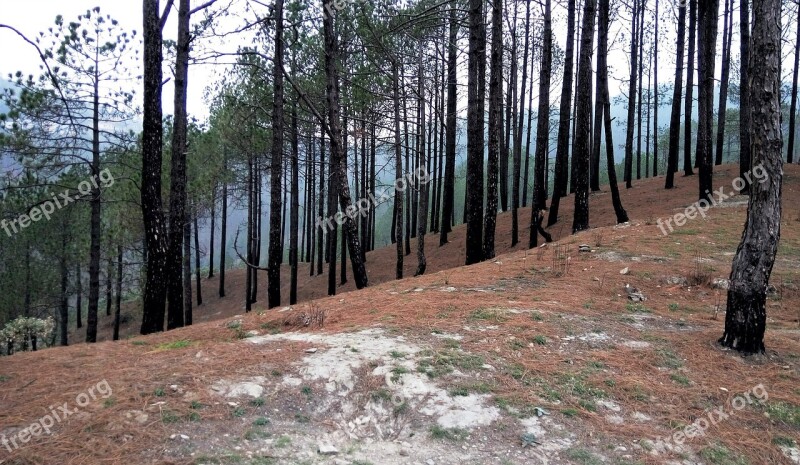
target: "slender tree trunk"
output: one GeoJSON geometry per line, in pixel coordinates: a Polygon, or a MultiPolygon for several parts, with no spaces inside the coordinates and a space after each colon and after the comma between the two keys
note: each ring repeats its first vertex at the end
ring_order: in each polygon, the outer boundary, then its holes
{"type": "MultiPolygon", "coordinates": [[[[194,219],[194,226],[193,230],[194,234],[195,262],[195,281],[197,305],[198,307],[202,305],[203,301],[202,297],[201,274],[201,265],[199,233],[199,227],[197,213],[195,210],[194,219]]],[[[186,325],[191,325],[192,321],[187,318],[186,325]]]]}
{"type": "Polygon", "coordinates": [[[273,127],[272,131],[273,135],[270,171],[270,202],[269,235],[268,270],[268,307],[273,308],[279,306],[281,302],[281,284],[280,267],[282,260],[282,250],[281,237],[283,228],[281,223],[282,195],[283,144],[284,137],[283,110],[283,100],[284,96],[283,81],[284,46],[283,39],[283,0],[276,0],[274,13],[275,17],[275,51],[273,81],[274,94],[272,120],[273,127]]]}
{"type": "Polygon", "coordinates": [[[745,186],[740,193],[749,193],[751,182],[747,180],[745,174],[751,170],[751,147],[750,143],[751,121],[750,89],[749,78],[750,69],[749,64],[751,59],[750,50],[750,10],[749,6],[750,0],[740,0],[740,108],[739,121],[740,163],[739,165],[740,177],[745,180],[745,186]]]}
{"type": "MultiPolygon", "coordinates": [[[[793,163],[794,153],[794,145],[796,133],[796,120],[798,92],[798,72],[800,65],[800,7],[798,7],[798,14],[796,30],[796,39],[794,51],[793,77],[789,121],[789,128],[787,152],[787,163],[793,163]]],[[[749,0],[739,0],[744,2],[749,0]]]]}
{"type": "Polygon", "coordinates": [[[119,334],[121,314],[122,281],[123,279],[123,249],[121,245],[117,245],[117,269],[116,292],[116,300],[113,331],[112,340],[119,340],[119,334]]]}
{"type": "MultiPolygon", "coordinates": [[[[545,178],[545,162],[549,152],[550,124],[549,104],[550,100],[550,89],[552,69],[552,23],[551,0],[545,0],[544,22],[541,64],[539,78],[539,99],[537,115],[537,129],[534,165],[534,181],[532,198],[529,243],[529,248],[537,247],[540,224],[542,217],[540,213],[546,206],[545,197],[547,189],[545,178]]],[[[554,202],[556,197],[554,193],[554,202]]]]}
{"type": "Polygon", "coordinates": [[[624,180],[626,184],[626,188],[632,188],[633,141],[636,101],[638,59],[638,37],[639,33],[637,29],[639,13],[639,5],[641,0],[633,0],[633,31],[631,35],[631,69],[628,93],[628,103],[627,126],[625,148],[625,159],[624,180]]]}
{"type": "Polygon", "coordinates": [[[722,40],[722,65],[718,109],[718,118],[715,163],[715,165],[722,165],[726,117],[727,97],[728,91],[732,33],[733,0],[725,0],[724,17],[724,24],[722,40]]]}
{"type": "MultiPolygon", "coordinates": [[[[334,31],[333,19],[337,15],[333,14],[324,15],[323,23],[325,43],[326,94],[328,106],[328,117],[331,136],[331,158],[336,171],[335,176],[338,183],[338,195],[340,208],[344,212],[349,212],[353,207],[346,172],[346,154],[342,152],[341,139],[338,66],[339,56],[338,39],[334,31]]],[[[346,237],[354,279],[357,289],[362,289],[368,285],[368,278],[362,258],[355,220],[346,214],[343,226],[343,236],[346,237]]],[[[326,9],[330,12],[331,0],[326,0],[326,9]]]]}
{"type": "Polygon", "coordinates": [[[171,153],[169,230],[167,264],[167,297],[168,303],[167,330],[184,326],[184,278],[182,273],[184,256],[184,230],[187,224],[186,206],[187,202],[186,186],[187,178],[186,172],[187,132],[188,119],[186,106],[190,44],[190,0],[179,0],[178,19],[178,37],[176,51],[174,109],[174,120],[171,145],[171,153]]]}
{"type": "Polygon", "coordinates": [[[678,168],[678,154],[680,147],[680,127],[681,105],[681,98],[683,79],[684,39],[685,33],[686,5],[679,8],[678,16],[677,47],[676,67],[669,132],[669,137],[668,160],[666,174],[665,188],[670,189],[674,187],[674,175],[678,168]]]}
{"type": "Polygon", "coordinates": [[[107,261],[106,280],[106,316],[111,316],[111,310],[113,294],[112,285],[113,264],[114,264],[112,257],[109,256],[107,261]]]}
{"type": "Polygon", "coordinates": [[[210,228],[209,251],[209,270],[208,279],[213,278],[214,276],[214,247],[216,210],[217,192],[217,184],[215,183],[212,189],[212,196],[210,206],[210,228]]]}
{"type": "Polygon", "coordinates": [[[759,73],[759,84],[752,87],[752,152],[754,166],[761,166],[767,176],[764,182],[752,183],[745,230],[733,261],[727,300],[725,331],[718,343],[743,353],[763,353],[765,348],[763,339],[766,325],[766,292],[779,244],[781,225],[782,153],[781,102],[781,79],[780,68],[781,56],[781,0],[754,0],[753,51],[749,67],[759,73]]]}
{"type": "MultiPolygon", "coordinates": [[[[225,297],[225,280],[226,258],[227,244],[226,240],[227,234],[227,212],[228,190],[227,180],[224,180],[222,187],[222,203],[220,219],[221,219],[220,244],[219,277],[219,287],[218,294],[220,298],[225,297]]],[[[223,176],[227,176],[227,150],[225,145],[223,145],[223,176]]]]}
{"type": "Polygon", "coordinates": [[[467,218],[466,249],[466,265],[483,261],[482,227],[484,212],[483,198],[484,194],[484,121],[486,41],[482,0],[469,0],[469,7],[468,101],[467,182],[468,187],[465,208],[467,218]]]}
{"type": "MultiPolygon", "coordinates": [[[[501,146],[498,154],[499,198],[502,211],[508,211],[508,187],[509,155],[511,151],[512,138],[516,142],[516,135],[512,135],[512,128],[514,127],[516,102],[518,65],[517,60],[518,50],[517,27],[518,11],[515,6],[513,21],[510,32],[511,39],[510,58],[510,71],[506,93],[505,138],[501,138],[501,146]]],[[[502,119],[502,75],[500,81],[501,95],[500,102],[500,114],[502,119]]],[[[502,35],[502,18],[499,23],[501,37],[502,35]]],[[[484,236],[484,245],[487,240],[484,236]]],[[[524,68],[527,63],[522,63],[524,68]]],[[[494,31],[494,23],[492,26],[494,31]]]]}
{"type": "MultiPolygon", "coordinates": [[[[642,115],[643,93],[644,83],[643,79],[644,63],[644,22],[646,3],[642,3],[640,6],[638,29],[639,33],[638,44],[639,48],[638,53],[639,60],[638,67],[638,82],[637,133],[636,175],[637,180],[641,179],[641,163],[642,127],[642,115]]],[[[648,82],[648,105],[649,103],[649,97],[652,93],[650,91],[650,82],[648,82]]],[[[649,147],[649,119],[647,126],[648,135],[646,139],[649,147]]],[[[648,69],[648,76],[652,73],[648,69]]]]}
{"type": "MultiPolygon", "coordinates": [[[[419,198],[417,226],[417,253],[418,263],[415,276],[419,276],[425,273],[427,265],[425,253],[425,236],[427,229],[428,201],[428,183],[423,183],[419,182],[419,198]]],[[[422,44],[420,44],[419,57],[418,80],[418,85],[419,105],[421,106],[420,117],[419,151],[420,157],[419,163],[420,167],[425,167],[427,163],[426,156],[426,140],[425,136],[426,116],[426,98],[424,82],[423,59],[422,44]]],[[[416,175],[415,179],[420,180],[416,175]]]]}
{"type": "Polygon", "coordinates": [[[609,16],[610,9],[609,0],[599,0],[598,49],[597,78],[600,83],[600,92],[597,98],[602,101],[602,107],[605,135],[606,156],[610,190],[612,195],[612,203],[615,211],[617,223],[623,223],[628,221],[628,216],[622,205],[620,197],[615,165],[614,154],[613,134],[611,118],[611,110],[608,83],[608,63],[607,65],[609,16]]]}
{"type": "Polygon", "coordinates": [[[656,66],[653,66],[653,130],[653,176],[658,176],[658,149],[659,127],[658,123],[659,101],[658,74],[658,67],[659,61],[658,56],[659,34],[659,0],[655,0],[655,36],[653,46],[653,62],[656,66]]]}
{"type": "MultiPolygon", "coordinates": [[[[697,0],[689,0],[689,30],[687,68],[687,80],[685,100],[684,125],[684,162],[683,164],[684,176],[689,176],[693,175],[692,150],[693,146],[692,141],[692,120],[693,98],[696,48],[697,0]]],[[[747,66],[742,66],[743,71],[747,66]]],[[[750,0],[741,0],[745,2],[750,0]]]]}
{"type": "Polygon", "coordinates": [[[456,4],[455,0],[450,1],[447,77],[446,139],[443,201],[440,231],[440,247],[448,242],[448,233],[451,232],[452,219],[454,212],[454,192],[456,152],[457,75],[457,49],[458,23],[456,19],[456,4]]]}
{"type": "Polygon", "coordinates": [[[81,267],[79,263],[76,266],[76,326],[79,330],[83,326],[82,321],[82,301],[83,293],[82,280],[82,276],[81,267]]]}
{"type": "Polygon", "coordinates": [[[576,164],[575,201],[573,227],[573,233],[581,231],[589,228],[589,175],[591,128],[591,95],[592,67],[591,63],[594,45],[594,31],[596,15],[596,0],[585,0],[584,4],[579,63],[578,68],[578,90],[576,97],[578,104],[576,111],[576,135],[573,153],[576,164]]]}
{"type": "Polygon", "coordinates": [[[518,211],[520,202],[520,182],[522,139],[525,111],[525,96],[527,80],[528,66],[530,26],[530,0],[526,0],[526,8],[525,41],[523,55],[523,68],[521,88],[519,101],[520,105],[516,134],[516,138],[513,156],[512,204],[512,247],[516,245],[519,241],[518,211]]]}
{"type": "MultiPolygon", "coordinates": [[[[508,162],[508,151],[503,149],[509,146],[504,146],[502,136],[503,132],[502,105],[503,44],[502,29],[503,0],[493,0],[492,5],[492,30],[491,57],[490,61],[491,71],[489,95],[489,110],[488,133],[489,138],[487,172],[487,192],[486,213],[484,219],[483,244],[483,260],[493,259],[495,255],[495,247],[494,242],[496,222],[498,197],[498,163],[502,157],[508,162]]],[[[512,60],[512,76],[516,67],[512,60]]],[[[512,87],[508,88],[508,94],[512,95],[512,87]]],[[[502,180],[503,174],[501,169],[500,176],[502,180]]],[[[510,117],[506,121],[511,124],[510,117]]],[[[510,97],[507,103],[511,103],[510,97]]],[[[507,110],[510,111],[510,105],[507,110]]]]}
{"type": "MultiPolygon", "coordinates": [[[[326,194],[325,189],[325,139],[324,129],[321,128],[320,143],[320,165],[319,185],[318,208],[317,212],[319,221],[323,220],[325,205],[326,194]]],[[[323,265],[324,249],[323,242],[330,230],[319,224],[315,227],[317,230],[317,275],[323,275],[323,265]]],[[[324,120],[322,125],[324,127],[324,120]]]]}
{"type": "Polygon", "coordinates": [[[719,0],[706,0],[699,2],[698,21],[698,103],[699,117],[697,149],[697,155],[699,162],[699,199],[705,199],[711,201],[713,161],[712,150],[713,105],[714,83],[714,74],[719,0]]]}
{"type": "MultiPolygon", "coordinates": [[[[291,139],[292,148],[291,171],[291,204],[289,250],[290,278],[290,305],[295,305],[297,301],[298,255],[299,198],[299,151],[298,128],[297,105],[293,105],[291,113],[291,139]]],[[[292,67],[292,74],[295,75],[294,66],[295,61],[293,58],[292,67]]]]}
{"type": "Polygon", "coordinates": [[[68,222],[65,215],[62,225],[62,229],[61,234],[62,238],[61,249],[61,256],[59,261],[60,275],[61,280],[60,285],[60,298],[59,317],[60,339],[60,346],[68,346],[68,321],[69,317],[68,282],[69,275],[68,266],[68,255],[67,255],[69,239],[68,233],[69,231],[68,222]]]}
{"type": "Polygon", "coordinates": [[[557,223],[560,198],[566,195],[567,189],[567,172],[569,152],[569,134],[570,126],[573,77],[575,22],[575,0],[567,0],[567,30],[562,87],[559,115],[559,123],[555,164],[553,194],[548,219],[548,226],[557,223]]]}
{"type": "MultiPolygon", "coordinates": [[[[531,64],[530,83],[530,89],[528,103],[528,110],[525,148],[526,152],[522,185],[522,207],[527,207],[527,200],[529,181],[529,168],[531,156],[530,151],[531,146],[532,124],[533,87],[534,81],[533,64],[531,64]]],[[[548,120],[548,139],[549,137],[549,116],[550,110],[549,103],[549,85],[547,91],[548,98],[546,104],[546,112],[548,120]]],[[[545,183],[545,195],[542,201],[544,202],[547,198],[546,194],[547,190],[546,181],[545,183]]],[[[546,163],[549,156],[546,153],[545,158],[546,163]]],[[[552,53],[552,40],[551,42],[551,55],[552,53]]],[[[552,55],[551,58],[551,69],[552,67],[552,55]]]]}
{"type": "MultiPolygon", "coordinates": [[[[184,225],[183,236],[183,253],[182,266],[184,306],[184,325],[191,325],[193,320],[193,310],[192,305],[193,299],[191,283],[191,244],[192,222],[189,214],[187,214],[186,221],[184,225]]],[[[198,288],[198,292],[201,290],[198,288]]]]}
{"type": "MultiPolygon", "coordinates": [[[[91,343],[96,342],[97,332],[100,283],[101,225],[101,190],[99,186],[91,188],[90,213],[90,251],[89,274],[89,302],[87,316],[87,325],[86,342],[91,343]]],[[[100,158],[99,85],[98,67],[96,65],[94,79],[92,143],[92,152],[91,173],[96,180],[100,174],[100,158]]]]}
{"type": "MultiPolygon", "coordinates": [[[[398,65],[396,61],[392,63],[393,102],[394,116],[394,140],[395,162],[395,172],[396,182],[403,178],[403,171],[401,147],[400,110],[400,103],[398,65]]],[[[404,258],[402,233],[403,229],[403,192],[399,192],[396,188],[395,194],[394,211],[394,219],[396,239],[396,279],[403,279],[403,262],[404,258]]]]}

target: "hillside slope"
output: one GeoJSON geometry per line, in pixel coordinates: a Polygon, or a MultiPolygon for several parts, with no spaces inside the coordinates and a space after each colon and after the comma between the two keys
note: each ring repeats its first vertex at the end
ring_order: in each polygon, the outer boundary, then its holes
{"type": "MultiPolygon", "coordinates": [[[[0,464],[125,463],[148,464],[632,464],[691,463],[724,464],[799,463],[800,410],[800,168],[785,167],[783,230],[768,302],[767,355],[743,358],[715,346],[724,322],[725,291],[715,279],[727,277],[744,221],[746,197],[733,197],[668,235],[662,235],[657,222],[682,210],[695,199],[696,178],[680,179],[677,191],[660,190],[662,179],[644,181],[623,195],[632,222],[615,227],[607,192],[592,196],[592,226],[604,226],[572,236],[553,231],[560,241],[535,250],[510,250],[493,262],[445,269],[463,260],[463,230],[458,229],[448,247],[430,247],[430,274],[398,281],[391,280],[391,250],[378,250],[369,257],[372,284],[368,289],[320,298],[285,309],[233,316],[234,304],[205,316],[224,319],[151,336],[19,354],[3,359],[0,368],[0,438],[15,438],[17,447],[0,448],[0,464]],[[23,445],[20,431],[61,405],[80,409],[23,445]],[[635,287],[647,300],[635,303],[627,296],[626,285],[635,287]],[[578,252],[579,244],[590,244],[591,252],[578,252]]],[[[714,185],[729,188],[735,166],[717,169],[714,185]]],[[[508,215],[500,215],[498,242],[507,250],[508,215]]],[[[303,282],[303,296],[314,297],[320,277],[303,282]]],[[[571,204],[568,200],[561,223],[569,223],[571,204]]]]}

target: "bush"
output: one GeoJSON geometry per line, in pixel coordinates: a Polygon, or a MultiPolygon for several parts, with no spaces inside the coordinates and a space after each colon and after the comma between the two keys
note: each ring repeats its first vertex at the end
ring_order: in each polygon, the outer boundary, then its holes
{"type": "Polygon", "coordinates": [[[45,346],[47,341],[51,338],[56,324],[51,316],[44,319],[36,318],[20,317],[9,322],[0,332],[0,344],[2,348],[7,350],[9,355],[16,351],[25,351],[40,348],[45,346]]]}

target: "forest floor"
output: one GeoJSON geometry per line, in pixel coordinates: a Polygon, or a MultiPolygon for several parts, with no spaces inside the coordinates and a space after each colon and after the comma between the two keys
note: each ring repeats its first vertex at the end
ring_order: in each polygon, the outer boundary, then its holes
{"type": "MultiPolygon", "coordinates": [[[[241,280],[231,273],[229,299],[210,298],[194,326],[150,336],[13,355],[0,363],[0,464],[462,464],[800,464],[800,166],[785,166],[781,240],[767,304],[766,355],[745,358],[717,346],[725,320],[725,283],[746,215],[746,197],[734,196],[665,237],[657,224],[695,202],[697,178],[677,178],[678,189],[663,191],[663,177],[638,182],[622,196],[632,221],[616,227],[607,190],[591,196],[591,230],[568,236],[573,198],[566,198],[560,222],[553,228],[557,241],[535,250],[510,246],[510,214],[498,217],[498,249],[506,252],[495,260],[462,268],[464,227],[455,228],[451,244],[438,248],[438,236],[429,235],[429,274],[393,281],[394,259],[391,247],[368,255],[371,287],[357,292],[345,286],[336,297],[320,297],[327,277],[305,278],[300,295],[308,300],[294,306],[268,311],[259,302],[252,313],[241,316],[241,280]],[[628,298],[631,285],[647,298],[640,303],[628,298]],[[49,433],[27,426],[47,419],[49,433]],[[580,244],[589,245],[591,252],[578,252],[580,244]]],[[[729,192],[738,167],[726,164],[715,171],[714,184],[729,192]]],[[[409,276],[416,261],[413,254],[406,259],[409,276]]]]}

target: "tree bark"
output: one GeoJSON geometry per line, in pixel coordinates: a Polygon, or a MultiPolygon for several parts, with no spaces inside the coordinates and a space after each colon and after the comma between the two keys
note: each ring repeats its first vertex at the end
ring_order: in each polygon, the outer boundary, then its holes
{"type": "Polygon", "coordinates": [[[699,199],[711,200],[713,163],[712,142],[714,74],[719,0],[708,0],[699,2],[698,17],[698,106],[699,119],[698,130],[697,152],[699,171],[699,199]]]}
{"type": "Polygon", "coordinates": [[[477,263],[483,260],[482,227],[484,211],[483,199],[484,193],[484,111],[485,89],[485,57],[486,36],[483,15],[483,0],[469,0],[469,7],[468,101],[467,168],[467,188],[465,209],[467,218],[466,247],[466,265],[477,263]]]}
{"type": "Polygon", "coordinates": [[[741,193],[749,193],[751,182],[744,176],[751,168],[751,147],[750,143],[751,117],[749,73],[749,64],[751,59],[750,50],[750,10],[749,6],[750,0],[740,0],[740,60],[742,64],[740,66],[740,111],[739,118],[740,160],[739,167],[740,177],[745,180],[745,186],[741,193]]]}
{"type": "Polygon", "coordinates": [[[577,82],[578,90],[576,97],[578,104],[576,110],[576,135],[574,144],[573,155],[576,165],[575,200],[573,226],[571,230],[575,233],[589,228],[589,175],[591,128],[591,101],[592,67],[591,63],[594,45],[594,31],[596,15],[596,0],[584,0],[583,20],[577,82]]]}
{"type": "MultiPolygon", "coordinates": [[[[199,227],[197,213],[195,210],[194,219],[194,225],[193,232],[194,230],[195,266],[195,281],[197,305],[198,307],[202,305],[203,301],[202,297],[201,276],[200,244],[199,239],[199,227]]],[[[186,325],[191,325],[192,321],[187,318],[186,325]]]]}
{"type": "Polygon", "coordinates": [[[696,53],[696,34],[697,12],[697,0],[689,0],[689,28],[687,70],[687,79],[685,100],[684,125],[684,162],[683,164],[684,176],[694,176],[692,158],[692,117],[693,101],[694,79],[694,68],[696,53]]]}
{"type": "Polygon", "coordinates": [[[560,198],[566,195],[567,189],[569,146],[569,139],[573,78],[573,71],[575,31],[575,0],[567,0],[567,32],[561,98],[559,112],[559,122],[554,177],[553,196],[548,218],[548,226],[557,223],[560,198]]]}
{"type": "Polygon", "coordinates": [[[766,324],[766,291],[780,240],[781,219],[782,157],[780,65],[781,57],[780,0],[754,0],[753,51],[750,63],[750,70],[759,70],[759,84],[752,87],[752,147],[753,165],[762,168],[767,175],[763,182],[752,183],[744,234],[733,261],[727,300],[725,331],[718,343],[743,353],[763,353],[765,349],[763,338],[766,324]]]}
{"type": "Polygon", "coordinates": [[[678,14],[677,47],[676,67],[669,133],[669,138],[668,159],[665,184],[665,189],[670,189],[674,187],[674,175],[678,168],[678,159],[680,132],[681,98],[683,79],[684,39],[685,34],[686,6],[680,6],[678,14]]]}
{"type": "Polygon", "coordinates": [[[144,45],[143,78],[144,87],[143,102],[142,173],[141,188],[141,201],[147,256],[143,302],[143,318],[140,333],[147,334],[163,331],[165,308],[166,289],[165,272],[167,248],[165,238],[166,228],[163,213],[161,195],[162,137],[163,136],[161,98],[162,74],[162,37],[160,25],[158,0],[143,0],[143,37],[144,45]]]}
{"type": "MultiPolygon", "coordinates": [[[[798,91],[798,73],[800,65],[800,7],[798,7],[798,12],[796,38],[794,53],[793,78],[792,83],[792,89],[789,120],[789,128],[787,152],[787,163],[793,163],[794,155],[794,145],[796,133],[796,119],[798,91]]],[[[748,0],[740,0],[744,2],[748,0]]]]}
{"type": "MultiPolygon", "coordinates": [[[[227,213],[228,189],[227,180],[223,180],[222,189],[221,223],[220,240],[219,278],[219,285],[218,294],[220,298],[225,297],[225,279],[227,239],[227,213]]],[[[227,176],[228,164],[226,147],[223,143],[223,176],[227,176]]]]}
{"type": "Polygon", "coordinates": [[[520,188],[521,160],[522,140],[525,111],[525,100],[526,86],[528,78],[529,55],[530,17],[530,0],[526,0],[526,8],[525,41],[523,55],[523,68],[521,88],[519,101],[520,105],[516,134],[516,138],[513,155],[512,204],[512,248],[519,242],[518,210],[520,205],[520,188]]]}
{"type": "Polygon", "coordinates": [[[114,325],[112,339],[113,341],[119,340],[119,334],[121,314],[122,281],[123,279],[123,249],[121,245],[117,245],[117,269],[116,292],[116,300],[114,320],[114,325]]]}
{"type": "Polygon", "coordinates": [[[625,148],[625,156],[624,179],[627,189],[632,187],[633,142],[636,101],[637,83],[638,53],[638,29],[639,5],[641,0],[633,0],[633,29],[631,35],[631,69],[628,93],[628,102],[627,125],[625,148]]]}
{"type": "Polygon", "coordinates": [[[282,247],[281,238],[283,226],[281,220],[282,196],[283,142],[284,135],[283,112],[283,101],[284,95],[282,70],[284,61],[283,24],[283,0],[276,0],[274,12],[275,18],[275,47],[273,85],[272,142],[272,149],[270,167],[270,202],[268,276],[268,308],[273,308],[279,306],[281,302],[281,284],[280,267],[282,259],[282,247]]]}
{"type": "Polygon", "coordinates": [[[725,0],[723,38],[722,63],[718,109],[718,118],[715,163],[716,166],[722,164],[726,117],[727,99],[730,69],[731,44],[733,24],[732,20],[733,14],[733,0],[725,0]]]}
{"type": "Polygon", "coordinates": [[[531,213],[529,243],[529,249],[538,245],[538,231],[541,219],[539,213],[544,209],[546,204],[545,199],[547,187],[545,179],[545,163],[549,150],[549,141],[550,119],[549,109],[551,76],[552,72],[552,23],[551,0],[545,0],[544,22],[541,64],[539,78],[539,98],[537,116],[537,129],[534,165],[534,181],[531,205],[531,213]]]}
{"type": "MultiPolygon", "coordinates": [[[[494,242],[498,201],[498,174],[502,180],[502,170],[498,173],[500,159],[504,157],[507,166],[508,153],[503,143],[502,97],[503,51],[502,22],[503,0],[493,0],[492,5],[492,35],[490,64],[491,72],[489,93],[488,150],[487,177],[487,191],[486,212],[484,218],[483,245],[483,260],[493,259],[495,255],[494,242]]],[[[512,75],[515,70],[515,65],[512,60],[512,75]]],[[[513,93],[511,85],[508,90],[509,95],[513,93]]],[[[511,124],[510,118],[506,120],[511,124]]],[[[511,111],[509,106],[506,111],[511,111]]],[[[510,97],[508,103],[512,102],[510,97]]],[[[506,187],[505,183],[500,184],[506,187]]]]}
{"type": "Polygon", "coordinates": [[[448,59],[447,68],[447,92],[445,162],[443,200],[440,231],[440,247],[448,242],[448,233],[451,232],[452,219],[454,211],[454,189],[456,145],[457,81],[457,49],[458,23],[456,19],[456,0],[451,0],[450,6],[449,19],[448,59]]]}
{"type": "Polygon", "coordinates": [[[185,322],[184,316],[185,306],[183,277],[184,243],[184,232],[187,222],[186,206],[187,202],[186,185],[187,127],[188,123],[187,108],[187,90],[190,38],[190,0],[179,0],[178,21],[178,37],[176,51],[174,107],[174,120],[171,145],[171,153],[169,230],[167,264],[167,330],[184,326],[185,322]]]}

